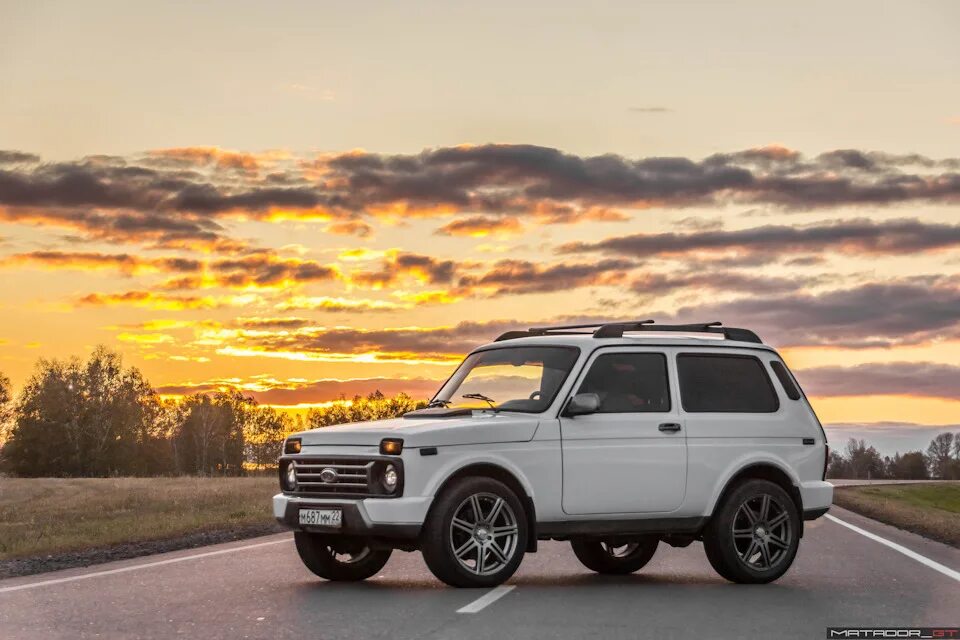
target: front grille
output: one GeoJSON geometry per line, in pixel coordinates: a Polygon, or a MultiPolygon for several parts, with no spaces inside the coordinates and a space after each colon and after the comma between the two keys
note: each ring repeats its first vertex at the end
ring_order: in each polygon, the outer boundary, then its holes
{"type": "MultiPolygon", "coordinates": [[[[380,475],[388,463],[394,464],[402,479],[402,465],[398,459],[391,459],[368,457],[355,457],[309,456],[296,455],[282,457],[293,465],[296,478],[296,488],[294,494],[315,496],[358,497],[374,496],[383,497],[400,495],[400,486],[393,494],[385,490],[380,481],[380,475]]],[[[286,467],[281,459],[281,471],[286,467]]]]}

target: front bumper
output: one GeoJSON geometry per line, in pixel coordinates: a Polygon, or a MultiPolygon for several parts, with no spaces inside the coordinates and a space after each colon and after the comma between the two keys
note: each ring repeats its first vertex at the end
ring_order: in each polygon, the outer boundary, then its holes
{"type": "Polygon", "coordinates": [[[402,540],[413,540],[418,537],[431,502],[430,498],[417,497],[382,499],[371,498],[357,499],[313,498],[288,495],[281,493],[273,497],[273,513],[278,522],[292,529],[335,534],[402,540]],[[299,524],[299,509],[312,508],[340,508],[342,512],[342,527],[335,529],[324,527],[304,527],[299,524]]]}

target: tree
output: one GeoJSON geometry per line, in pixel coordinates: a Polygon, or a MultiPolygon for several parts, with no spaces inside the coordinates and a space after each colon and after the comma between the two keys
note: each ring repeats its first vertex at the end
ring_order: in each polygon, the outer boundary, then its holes
{"type": "Polygon", "coordinates": [[[244,428],[251,410],[256,404],[254,400],[243,396],[239,391],[234,390],[207,395],[199,393],[185,398],[180,405],[172,437],[172,443],[176,469],[182,473],[239,475],[243,473],[244,441],[244,428]]]}
{"type": "Polygon", "coordinates": [[[157,473],[162,470],[141,455],[157,436],[153,427],[155,413],[159,407],[159,398],[136,368],[123,369],[121,355],[98,346],[86,362],[75,359],[68,361],[40,360],[34,375],[28,380],[17,404],[14,428],[4,451],[7,464],[17,475],[36,476],[101,476],[157,473]]]}
{"type": "Polygon", "coordinates": [[[0,447],[1,449],[9,437],[13,426],[13,416],[14,416],[12,399],[11,384],[9,378],[0,372],[0,447]]]}
{"type": "Polygon", "coordinates": [[[289,415],[275,410],[271,407],[255,407],[250,413],[244,430],[245,448],[245,459],[256,469],[260,469],[275,466],[279,454],[286,435],[294,430],[294,421],[289,415]]]}
{"type": "Polygon", "coordinates": [[[392,398],[387,398],[378,390],[365,397],[357,395],[349,402],[342,396],[340,401],[332,404],[328,407],[312,409],[307,413],[307,428],[316,428],[339,424],[375,420],[398,417],[410,411],[424,407],[426,403],[422,401],[415,401],[403,392],[392,398]]]}
{"type": "Polygon", "coordinates": [[[927,461],[923,453],[919,451],[913,451],[902,455],[898,453],[891,459],[888,458],[887,473],[888,476],[895,479],[928,479],[927,461]]]}
{"type": "Polygon", "coordinates": [[[831,450],[828,458],[827,477],[832,478],[850,478],[850,470],[849,465],[842,454],[834,450],[831,450]]]}
{"type": "Polygon", "coordinates": [[[877,450],[872,446],[867,446],[863,439],[858,440],[851,438],[848,442],[846,448],[846,457],[849,464],[849,477],[860,479],[882,478],[884,474],[884,464],[877,450]]]}
{"type": "Polygon", "coordinates": [[[930,473],[932,477],[942,479],[950,479],[953,474],[952,454],[954,447],[954,433],[946,432],[937,435],[931,442],[927,449],[928,463],[930,467],[930,473]]]}

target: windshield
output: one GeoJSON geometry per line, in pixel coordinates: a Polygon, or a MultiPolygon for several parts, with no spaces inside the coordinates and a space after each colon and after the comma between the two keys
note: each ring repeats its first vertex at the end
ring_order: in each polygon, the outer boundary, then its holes
{"type": "Polygon", "coordinates": [[[479,408],[536,413],[542,412],[551,404],[564,381],[570,372],[579,355],[579,350],[573,347],[512,347],[486,350],[469,355],[432,401],[430,405],[460,408],[479,408]]]}

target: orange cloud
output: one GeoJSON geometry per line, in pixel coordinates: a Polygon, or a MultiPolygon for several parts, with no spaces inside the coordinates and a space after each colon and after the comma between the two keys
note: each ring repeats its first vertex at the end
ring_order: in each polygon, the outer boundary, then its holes
{"type": "Polygon", "coordinates": [[[256,154],[226,150],[216,147],[183,147],[155,150],[148,153],[152,156],[169,159],[196,166],[214,165],[219,168],[239,170],[246,172],[257,172],[260,168],[260,162],[256,154]]]}
{"type": "Polygon", "coordinates": [[[124,293],[108,294],[92,293],[79,299],[77,303],[87,306],[133,306],[164,310],[172,310],[211,309],[222,305],[218,301],[210,297],[185,296],[181,297],[172,296],[146,291],[129,291],[124,293]]]}
{"type": "Polygon", "coordinates": [[[343,235],[352,235],[364,238],[371,236],[374,230],[373,226],[366,222],[359,220],[346,220],[348,221],[335,222],[328,225],[323,229],[328,233],[343,235]]]}

